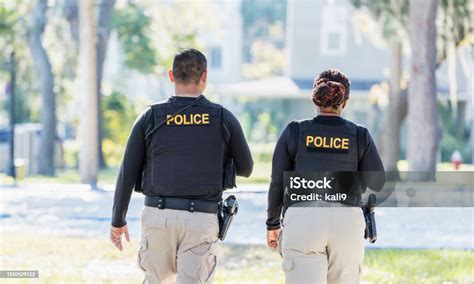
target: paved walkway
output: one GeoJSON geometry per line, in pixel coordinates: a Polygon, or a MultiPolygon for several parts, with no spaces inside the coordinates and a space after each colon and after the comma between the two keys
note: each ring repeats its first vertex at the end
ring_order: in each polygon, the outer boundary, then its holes
{"type": "MultiPolygon", "coordinates": [[[[15,188],[11,187],[0,186],[0,231],[34,232],[73,235],[85,235],[89,236],[108,235],[113,197],[113,186],[105,186],[103,191],[90,191],[86,185],[66,185],[41,184],[37,185],[21,185],[15,188]]],[[[474,208],[378,208],[376,212],[379,238],[376,244],[368,244],[367,247],[428,248],[455,248],[474,249],[474,208]]],[[[238,188],[242,192],[236,193],[240,204],[239,213],[229,233],[226,242],[246,244],[265,244],[266,194],[262,185],[248,186],[238,188]]],[[[133,238],[139,238],[140,214],[143,202],[143,195],[133,193],[128,213],[128,220],[130,232],[133,238]]]]}

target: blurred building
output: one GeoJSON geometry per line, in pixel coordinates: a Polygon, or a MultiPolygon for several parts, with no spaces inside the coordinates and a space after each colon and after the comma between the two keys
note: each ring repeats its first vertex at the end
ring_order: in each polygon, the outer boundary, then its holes
{"type": "Polygon", "coordinates": [[[241,0],[233,1],[220,0],[211,2],[215,7],[215,11],[220,12],[214,19],[219,27],[214,30],[204,30],[199,32],[199,41],[203,43],[206,57],[208,61],[209,79],[209,84],[217,84],[235,82],[241,80],[242,48],[242,27],[241,4],[241,0]]]}
{"type": "MultiPolygon", "coordinates": [[[[387,104],[390,53],[378,23],[374,22],[366,12],[357,9],[347,0],[288,0],[287,9],[286,44],[288,55],[285,76],[218,85],[215,89],[216,93],[223,97],[245,98],[253,100],[261,100],[271,104],[276,99],[284,102],[284,110],[289,120],[309,117],[315,114],[310,98],[314,78],[322,71],[333,68],[343,71],[351,79],[351,92],[349,106],[343,114],[346,118],[367,126],[377,140],[380,130],[384,108],[387,104]]],[[[469,121],[470,117],[468,106],[471,100],[472,88],[471,70],[472,66],[471,47],[457,49],[455,74],[450,73],[446,60],[437,70],[437,79],[438,99],[442,101],[450,99],[450,90],[453,86],[452,81],[456,82],[455,92],[460,111],[464,111],[463,121],[469,121]]],[[[410,54],[404,54],[403,63],[407,64],[410,60],[405,60],[410,54]]],[[[234,110],[239,110],[237,105],[234,110]]]]}
{"type": "MultiPolygon", "coordinates": [[[[212,15],[208,26],[202,26],[196,25],[197,31],[197,36],[196,40],[199,44],[198,48],[202,50],[208,61],[208,65],[209,73],[208,78],[210,84],[224,84],[239,81],[241,77],[242,49],[242,27],[241,4],[241,0],[226,1],[228,0],[218,0],[206,2],[212,15]]],[[[124,70],[123,61],[124,55],[122,51],[115,32],[112,32],[110,39],[104,68],[105,72],[104,79],[127,96],[144,98],[150,101],[156,101],[172,95],[174,91],[173,86],[168,80],[166,66],[161,74],[144,75],[136,71],[128,70],[124,70]]],[[[162,1],[154,4],[161,5],[157,8],[168,6],[177,5],[179,1],[162,1]]],[[[176,19],[176,25],[180,24],[179,19],[176,19]]]]}
{"type": "Polygon", "coordinates": [[[332,68],[341,69],[351,80],[352,84],[351,89],[355,91],[368,91],[373,84],[382,81],[387,73],[388,57],[387,50],[383,43],[376,44],[373,39],[368,37],[366,33],[361,33],[356,9],[347,1],[342,0],[332,1],[288,1],[287,44],[289,51],[287,74],[303,89],[310,89],[314,79],[318,72],[332,68]]]}
{"type": "Polygon", "coordinates": [[[313,82],[318,73],[331,68],[340,70],[347,74],[351,81],[350,107],[343,113],[346,117],[359,123],[366,125],[373,131],[377,131],[379,119],[373,119],[378,116],[380,111],[376,103],[381,88],[374,88],[375,84],[379,84],[388,76],[388,51],[383,42],[369,38],[367,33],[360,32],[358,22],[358,11],[346,0],[329,1],[323,0],[314,1],[294,0],[289,0],[287,10],[286,43],[288,55],[285,76],[221,85],[216,90],[224,96],[232,95],[238,97],[246,96],[270,101],[276,99],[286,100],[286,111],[289,119],[300,119],[314,116],[314,109],[310,99],[313,82]]]}

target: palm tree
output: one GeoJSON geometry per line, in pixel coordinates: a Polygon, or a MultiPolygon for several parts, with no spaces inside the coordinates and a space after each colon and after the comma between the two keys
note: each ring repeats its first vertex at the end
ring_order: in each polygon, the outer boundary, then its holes
{"type": "Polygon", "coordinates": [[[79,84],[78,88],[80,91],[78,94],[82,101],[80,112],[80,127],[79,132],[81,145],[79,158],[81,181],[89,184],[94,188],[96,187],[99,162],[98,147],[98,121],[97,62],[96,35],[96,25],[94,13],[94,0],[80,0],[79,3],[79,22],[80,30],[79,35],[80,39],[79,50],[79,68],[78,72],[79,84]]]}
{"type": "Polygon", "coordinates": [[[428,0],[424,1],[410,1],[409,14],[409,33],[411,48],[410,83],[408,93],[408,158],[410,171],[423,171],[429,173],[420,175],[418,174],[416,179],[430,179],[434,177],[434,172],[436,169],[436,157],[440,132],[438,122],[436,92],[436,83],[435,74],[437,62],[436,35],[436,24],[437,0],[428,0]]]}
{"type": "Polygon", "coordinates": [[[41,119],[41,132],[38,156],[38,173],[44,175],[53,176],[55,172],[54,163],[54,152],[56,132],[56,100],[54,92],[54,79],[50,62],[46,51],[42,43],[42,36],[47,23],[46,11],[47,13],[47,0],[38,0],[33,7],[30,13],[30,25],[27,32],[27,44],[32,55],[36,70],[39,78],[40,84],[42,102],[41,119]]]}

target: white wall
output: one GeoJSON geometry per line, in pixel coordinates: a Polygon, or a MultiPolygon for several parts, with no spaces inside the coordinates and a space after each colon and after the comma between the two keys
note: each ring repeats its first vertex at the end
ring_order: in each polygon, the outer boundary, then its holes
{"type": "Polygon", "coordinates": [[[312,1],[300,0],[288,0],[287,35],[287,45],[289,49],[289,57],[287,74],[293,78],[302,79],[314,78],[320,72],[329,68],[337,68],[344,72],[353,80],[382,80],[388,65],[388,51],[383,47],[375,46],[362,34],[357,31],[355,10],[347,0],[316,0],[312,1]],[[342,48],[334,52],[328,52],[325,48],[325,39],[323,35],[332,32],[338,34],[341,39],[342,48]]]}
{"type": "Polygon", "coordinates": [[[205,45],[205,52],[208,62],[209,78],[209,82],[217,84],[235,82],[241,79],[242,47],[242,20],[240,8],[241,0],[219,0],[211,2],[215,7],[216,15],[215,13],[216,28],[204,30],[200,32],[199,37],[200,41],[205,45]],[[221,52],[221,68],[213,68],[211,48],[220,48],[221,52]]]}

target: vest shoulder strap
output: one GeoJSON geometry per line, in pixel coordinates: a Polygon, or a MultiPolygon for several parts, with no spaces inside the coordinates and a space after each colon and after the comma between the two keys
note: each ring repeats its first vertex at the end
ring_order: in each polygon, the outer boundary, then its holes
{"type": "Polygon", "coordinates": [[[148,137],[149,136],[152,129],[154,128],[155,124],[155,115],[156,113],[164,115],[166,105],[168,104],[168,101],[163,101],[148,106],[149,110],[147,112],[145,116],[145,128],[144,137],[148,137]]]}

